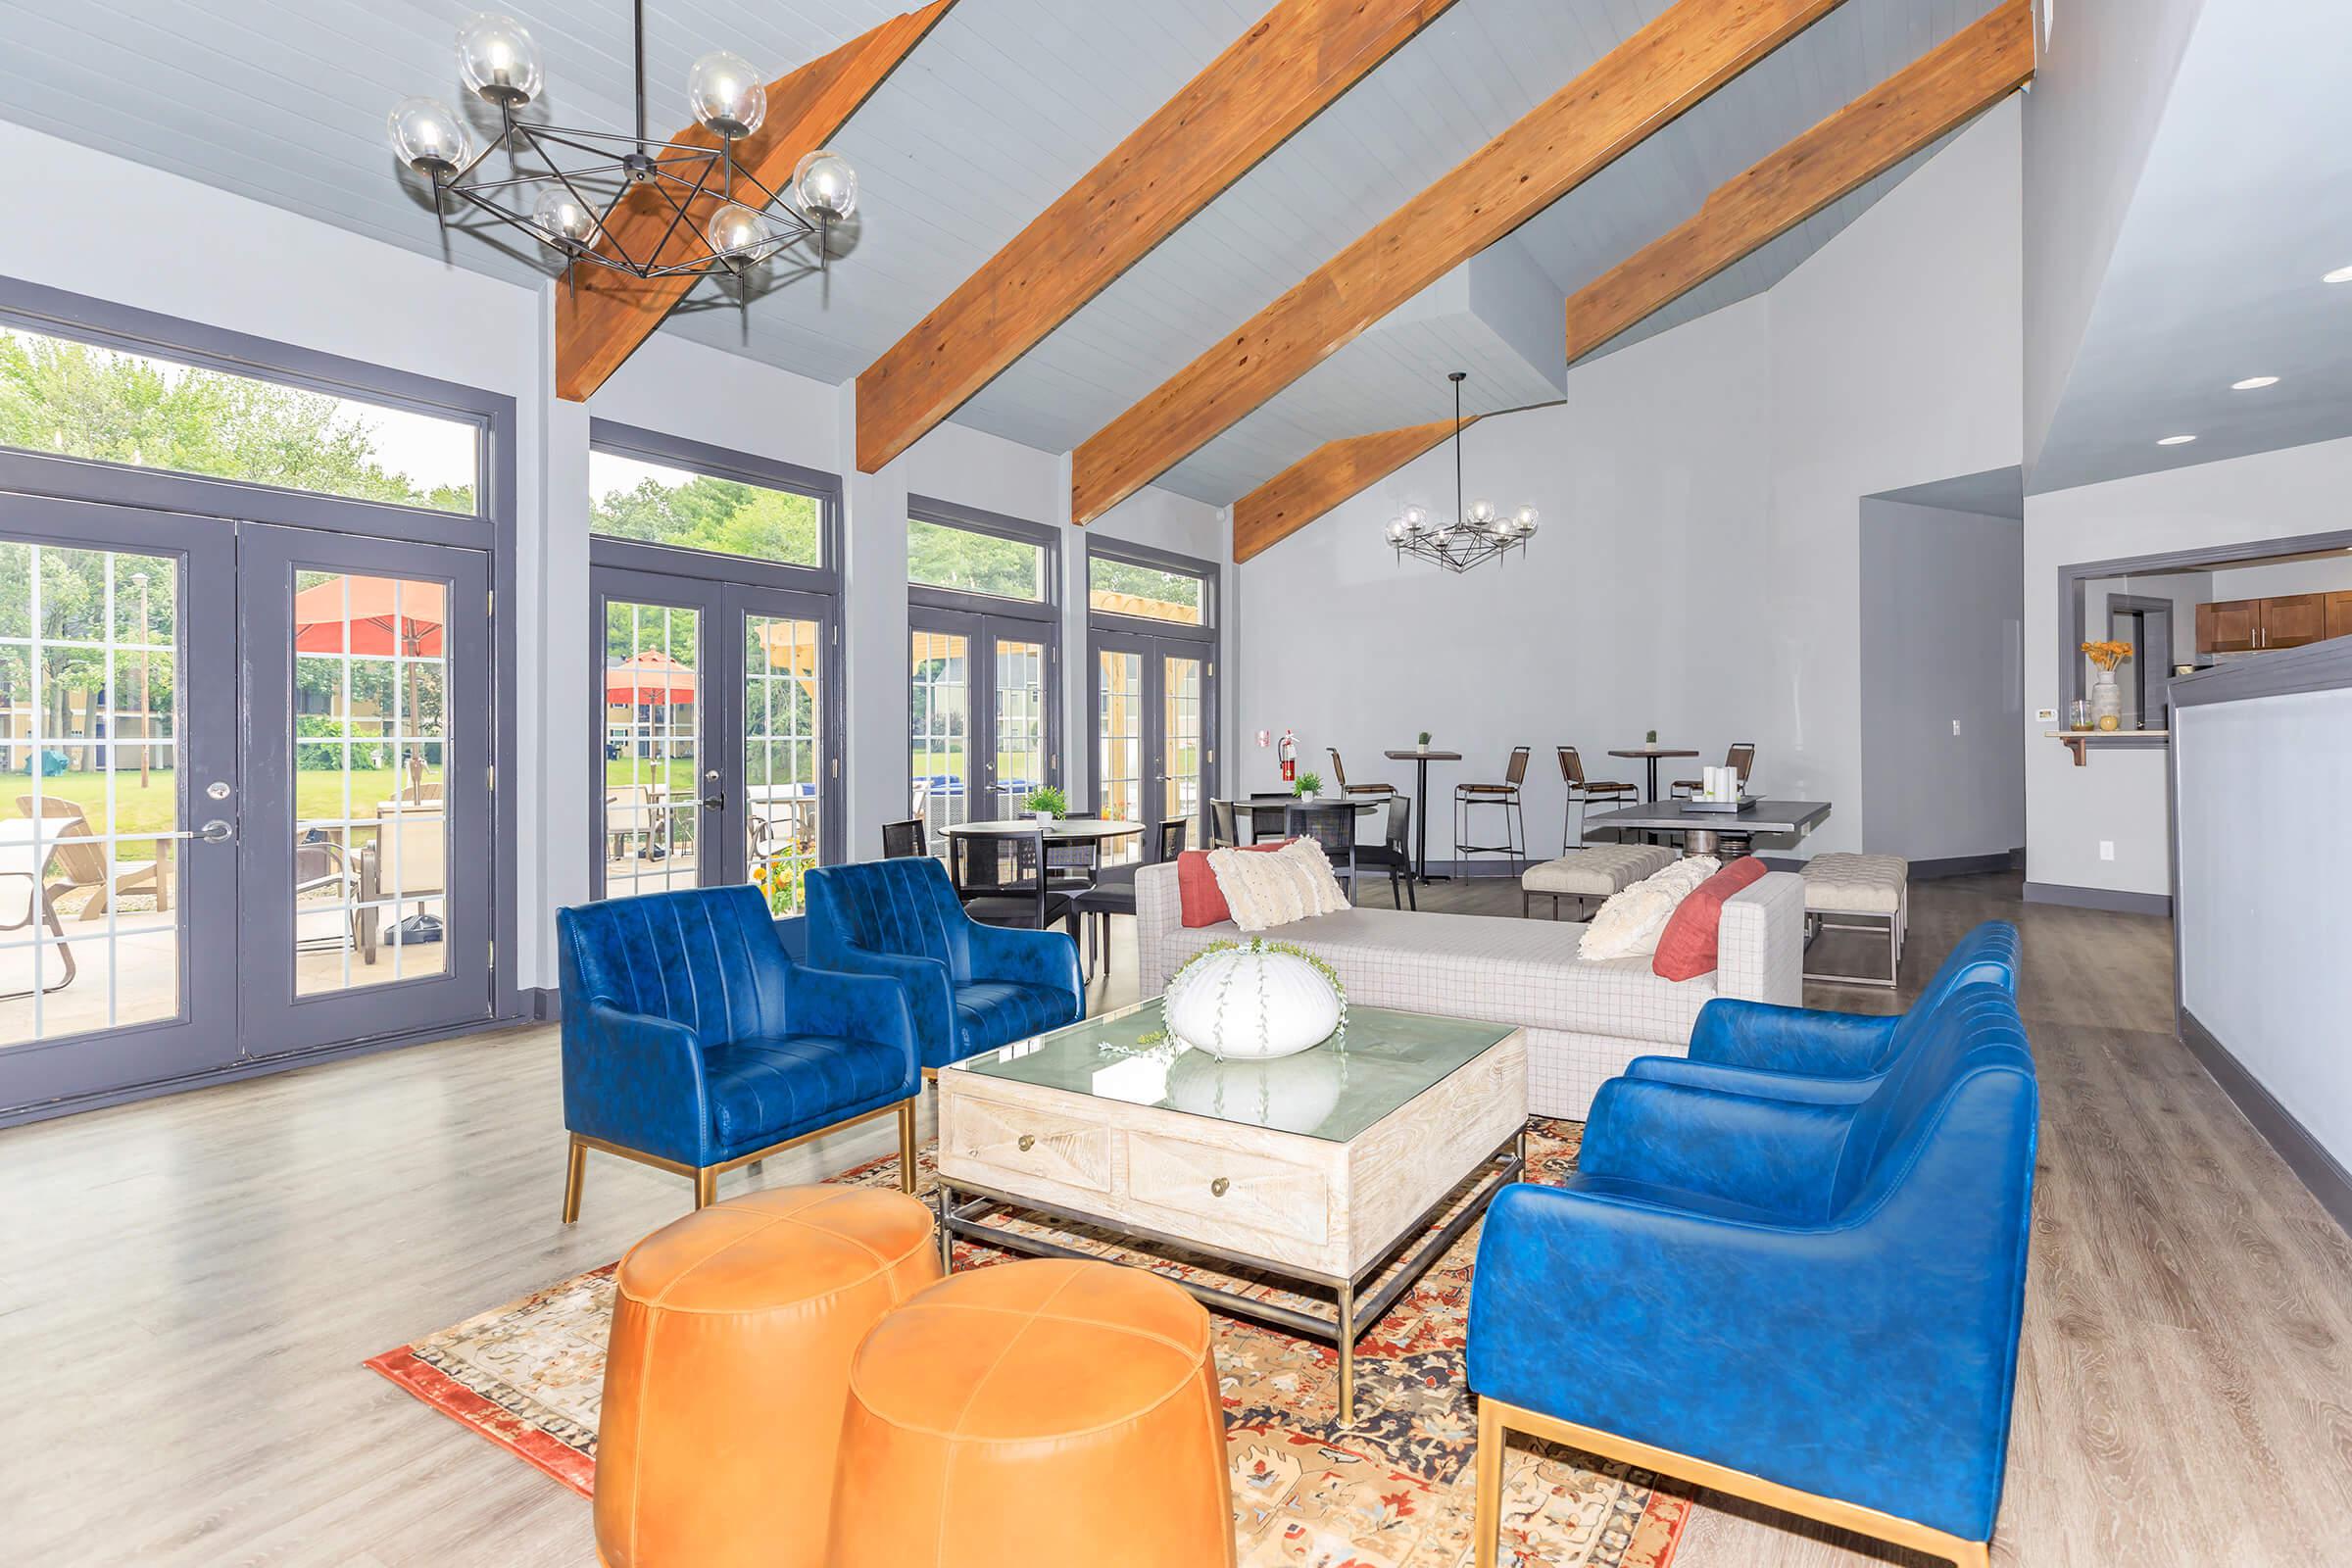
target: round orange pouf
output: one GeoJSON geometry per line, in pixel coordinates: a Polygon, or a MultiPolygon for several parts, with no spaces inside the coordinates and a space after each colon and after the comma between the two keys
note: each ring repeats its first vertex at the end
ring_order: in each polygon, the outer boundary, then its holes
{"type": "Polygon", "coordinates": [[[1046,1260],[986,1267],[949,1277],[887,1315],[857,1351],[842,1433],[829,1568],[1042,1568],[1046,1565],[1112,1565],[1122,1568],[1214,1568],[1235,1563],[1236,1541],[1222,1410],[1207,1312],[1179,1288],[1146,1271],[1100,1262],[1046,1260]]]}
{"type": "Polygon", "coordinates": [[[930,1211],[918,1200],[892,1190],[828,1185],[768,1190],[696,1211],[637,1243],[619,1263],[597,1451],[593,1524],[600,1559],[610,1568],[781,1568],[822,1563],[845,1390],[855,1348],[885,1312],[942,1277],[930,1211]]]}

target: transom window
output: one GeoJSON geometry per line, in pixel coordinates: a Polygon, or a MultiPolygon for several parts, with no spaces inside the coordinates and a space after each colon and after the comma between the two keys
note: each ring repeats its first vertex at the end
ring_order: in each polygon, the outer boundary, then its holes
{"type": "Polygon", "coordinates": [[[1089,608],[1094,612],[1193,625],[1205,624],[1206,599],[1204,579],[1195,573],[1137,563],[1095,552],[1089,556],[1089,608]]]}
{"type": "Polygon", "coordinates": [[[0,445],[37,453],[467,515],[478,515],[483,430],[475,423],[171,359],[0,324],[0,445]]]}
{"type": "Polygon", "coordinates": [[[668,465],[599,447],[590,451],[591,528],[596,536],[803,566],[823,565],[822,503],[810,495],[668,465]]]}
{"type": "Polygon", "coordinates": [[[1048,599],[1047,551],[1042,543],[913,516],[908,521],[908,581],[913,585],[1032,603],[1048,599]]]}

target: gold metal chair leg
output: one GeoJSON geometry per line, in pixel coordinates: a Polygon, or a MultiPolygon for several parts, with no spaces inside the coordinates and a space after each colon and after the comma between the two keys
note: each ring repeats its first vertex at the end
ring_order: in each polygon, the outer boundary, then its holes
{"type": "Polygon", "coordinates": [[[917,1179],[916,1099],[912,1097],[899,1103],[897,1112],[899,1135],[899,1158],[901,1166],[902,1192],[911,1195],[916,1191],[917,1179]]]}
{"type": "Polygon", "coordinates": [[[697,1210],[710,1206],[716,1201],[716,1170],[706,1166],[694,1172],[695,1190],[695,1206],[697,1210]]]}
{"type": "Polygon", "coordinates": [[[584,1171],[587,1147],[574,1135],[568,1145],[565,1179],[561,1221],[567,1225],[577,1223],[584,1182],[584,1171]]]}
{"type": "Polygon", "coordinates": [[[1481,1398],[1475,1458],[1475,1568],[1495,1568],[1498,1552],[1502,1473],[1508,1431],[1499,1418],[1499,1408],[1495,1401],[1481,1398]]]}

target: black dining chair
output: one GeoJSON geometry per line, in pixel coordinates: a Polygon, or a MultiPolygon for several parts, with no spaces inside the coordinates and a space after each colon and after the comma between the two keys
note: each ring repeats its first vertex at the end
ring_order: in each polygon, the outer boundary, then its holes
{"type": "Polygon", "coordinates": [[[1253,796],[1242,806],[1250,825],[1250,842],[1253,844],[1269,838],[1287,836],[1289,832],[1287,824],[1289,811],[1298,802],[1294,796],[1253,796]]]}
{"type": "MultiPolygon", "coordinates": [[[[1084,919],[1090,948],[1086,971],[1091,977],[1098,956],[1103,975],[1110,973],[1111,915],[1137,913],[1136,863],[1102,868],[1093,886],[1076,897],[1076,907],[1084,919]]],[[[1156,861],[1172,862],[1184,852],[1191,824],[1189,819],[1177,819],[1159,824],[1156,861]]]]}
{"type": "Polygon", "coordinates": [[[1015,831],[958,834],[950,840],[950,878],[967,914],[982,923],[1043,930],[1065,923],[1074,940],[1080,934],[1072,895],[1053,886],[1047,868],[1042,830],[1015,831]]]}
{"type": "Polygon", "coordinates": [[[1393,793],[1387,804],[1385,840],[1379,844],[1358,844],[1354,852],[1358,870],[1386,871],[1390,879],[1393,900],[1399,908],[1406,907],[1406,900],[1417,911],[1417,894],[1414,890],[1409,833],[1412,798],[1393,793]]]}
{"type": "Polygon", "coordinates": [[[1234,847],[1239,843],[1235,807],[1231,801],[1211,801],[1210,849],[1234,847]]]}
{"type": "Polygon", "coordinates": [[[919,816],[903,821],[884,823],[882,830],[884,858],[919,858],[928,854],[924,821],[919,816]]]}
{"type": "Polygon", "coordinates": [[[1286,808],[1285,835],[1312,839],[1325,853],[1351,905],[1354,899],[1357,853],[1355,842],[1355,818],[1358,810],[1355,803],[1298,802],[1286,808]]]}

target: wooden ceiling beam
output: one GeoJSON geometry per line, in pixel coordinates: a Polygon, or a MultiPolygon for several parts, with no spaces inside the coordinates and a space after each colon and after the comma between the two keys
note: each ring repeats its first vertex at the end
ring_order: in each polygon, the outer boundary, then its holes
{"type": "Polygon", "coordinates": [[[1081,445],[1074,456],[1073,519],[1090,522],[1221,433],[1450,270],[1502,237],[1836,7],[1841,0],[1681,0],[1081,445]]]}
{"type": "Polygon", "coordinates": [[[1696,215],[1570,297],[1566,307],[1566,355],[1573,363],[2016,91],[2033,77],[2036,61],[2030,0],[2009,1],[1711,193],[1696,215]]]}
{"type": "Polygon", "coordinates": [[[858,382],[858,461],[861,471],[874,472],[914,444],[1439,15],[1455,0],[1282,0],[859,375],[858,382]]]}
{"type": "MultiPolygon", "coordinates": [[[[733,153],[738,166],[770,189],[782,193],[802,157],[825,144],[956,1],[935,0],[931,4],[893,19],[768,84],[769,118],[757,133],[738,142],[733,153]]],[[[571,282],[556,291],[556,389],[564,400],[584,401],[648,338],[698,279],[691,274],[646,279],[596,266],[575,266],[571,282]]],[[[682,263],[703,252],[688,228],[698,232],[715,209],[717,198],[706,195],[688,202],[686,220],[673,227],[673,207],[647,186],[634,188],[606,221],[606,244],[660,265],[682,263]]],[[[700,148],[717,146],[716,135],[697,123],[670,139],[700,148]]]]}
{"type": "MultiPolygon", "coordinates": [[[[1326,442],[1236,502],[1233,509],[1233,558],[1236,564],[1248,561],[1446,441],[1455,428],[1451,418],[1326,442]]],[[[1465,430],[1479,418],[1472,415],[1461,421],[1465,430]]]]}

